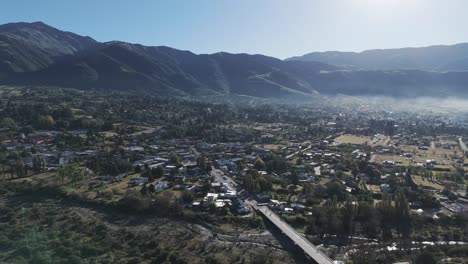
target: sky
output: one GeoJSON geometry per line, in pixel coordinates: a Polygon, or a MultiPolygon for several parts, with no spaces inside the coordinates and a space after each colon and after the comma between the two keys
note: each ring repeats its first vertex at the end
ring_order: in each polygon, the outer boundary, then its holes
{"type": "Polygon", "coordinates": [[[413,47],[468,42],[468,17],[465,13],[468,9],[468,1],[461,0],[212,0],[45,0],[1,0],[0,23],[41,21],[59,29],[93,37],[99,41],[118,40],[152,46],[164,45],[197,53],[213,53],[222,51],[236,53],[263,54],[283,59],[316,51],[360,51],[370,49],[413,47]]]}

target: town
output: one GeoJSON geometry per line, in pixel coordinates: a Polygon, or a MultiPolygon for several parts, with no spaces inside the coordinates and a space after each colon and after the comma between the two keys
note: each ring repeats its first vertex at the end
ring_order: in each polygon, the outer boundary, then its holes
{"type": "MultiPolygon", "coordinates": [[[[271,216],[278,216],[277,228],[284,223],[299,240],[328,260],[357,263],[382,263],[408,261],[415,253],[424,254],[430,248],[441,259],[458,260],[467,255],[468,219],[467,176],[468,163],[464,139],[468,131],[468,117],[458,114],[420,113],[363,108],[359,105],[343,104],[325,112],[312,105],[299,104],[273,108],[269,103],[247,104],[242,99],[229,105],[167,98],[143,98],[117,94],[111,97],[99,93],[91,94],[73,90],[21,89],[3,89],[0,104],[1,123],[0,176],[2,183],[2,201],[7,204],[31,190],[53,193],[69,200],[119,209],[134,214],[148,214],[160,217],[189,217],[199,219],[209,217],[218,224],[228,217],[247,224],[248,228],[263,229],[271,216]],[[358,107],[359,111],[347,111],[358,107]]],[[[314,260],[313,254],[308,256],[305,248],[305,259],[314,260]]]]}

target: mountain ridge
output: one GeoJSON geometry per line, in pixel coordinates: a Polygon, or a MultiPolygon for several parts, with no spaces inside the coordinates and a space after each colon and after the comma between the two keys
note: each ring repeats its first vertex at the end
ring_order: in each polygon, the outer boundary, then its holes
{"type": "MultiPolygon", "coordinates": [[[[69,32],[60,31],[41,22],[0,25],[0,85],[48,86],[115,91],[145,95],[190,96],[223,95],[244,95],[258,97],[290,98],[309,99],[319,94],[328,95],[344,94],[351,95],[378,95],[398,97],[411,96],[461,96],[468,97],[468,72],[440,72],[417,69],[377,70],[361,69],[357,70],[318,61],[296,60],[283,60],[259,54],[235,54],[224,52],[209,54],[199,54],[164,46],[147,46],[119,41],[101,42],[69,32]]],[[[460,57],[458,62],[451,61],[452,65],[464,65],[464,57],[460,57]]]]}
{"type": "Polygon", "coordinates": [[[435,45],[424,47],[412,47],[402,48],[365,50],[360,52],[344,52],[338,51],[312,52],[301,56],[297,56],[285,59],[289,61],[317,61],[352,70],[414,70],[437,71],[468,71],[468,43],[460,43],[451,45],[435,45]]]}

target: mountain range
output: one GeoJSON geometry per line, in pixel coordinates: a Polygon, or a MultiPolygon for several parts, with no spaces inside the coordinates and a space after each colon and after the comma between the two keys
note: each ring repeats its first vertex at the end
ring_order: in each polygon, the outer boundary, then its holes
{"type": "Polygon", "coordinates": [[[459,96],[468,97],[468,67],[468,44],[409,49],[371,51],[359,53],[343,53],[337,52],[313,53],[285,60],[261,55],[233,54],[223,52],[212,54],[196,54],[163,46],[151,47],[118,41],[114,41],[101,43],[91,38],[59,30],[40,22],[33,23],[13,23],[0,26],[0,85],[43,86],[65,87],[89,90],[115,91],[146,95],[202,96],[207,95],[245,95],[259,97],[290,98],[306,99],[319,95],[334,95],[338,94],[357,95],[380,95],[400,97],[440,96],[459,96]]]}
{"type": "Polygon", "coordinates": [[[300,56],[286,59],[290,61],[316,61],[339,66],[345,69],[356,70],[413,70],[436,71],[468,71],[468,42],[454,45],[441,45],[418,48],[382,49],[372,50],[368,50],[361,52],[341,52],[337,51],[319,52],[315,52],[300,56]]]}

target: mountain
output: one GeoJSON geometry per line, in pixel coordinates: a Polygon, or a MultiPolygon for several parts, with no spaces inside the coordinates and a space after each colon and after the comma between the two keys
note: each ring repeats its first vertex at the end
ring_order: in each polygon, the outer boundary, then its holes
{"type": "Polygon", "coordinates": [[[468,43],[459,44],[446,46],[444,45],[416,48],[387,49],[369,50],[357,53],[355,52],[340,52],[336,51],[322,52],[314,52],[302,56],[289,58],[288,61],[316,61],[334,65],[351,70],[413,70],[436,71],[468,71],[468,43]]]}
{"type": "Polygon", "coordinates": [[[84,37],[73,33],[60,31],[41,22],[33,23],[15,23],[0,25],[0,77],[16,72],[28,72],[43,69],[61,60],[68,56],[71,56],[97,45],[98,43],[90,37],[84,37]]]}
{"type": "MultiPolygon", "coordinates": [[[[326,95],[346,94],[351,95],[369,95],[405,97],[433,96],[431,97],[456,96],[468,97],[468,71],[433,71],[440,68],[464,69],[465,59],[464,44],[453,46],[451,51],[438,52],[432,51],[434,58],[426,54],[432,52],[417,49],[384,51],[369,51],[364,54],[394,54],[404,52],[406,57],[419,58],[418,60],[401,59],[396,69],[382,70],[386,64],[376,59],[384,55],[373,56],[373,67],[340,62],[341,55],[337,55],[335,60],[329,59],[330,64],[319,61],[295,60],[281,60],[263,55],[233,54],[223,52],[212,54],[197,54],[164,46],[152,47],[117,41],[101,43],[90,38],[56,29],[40,22],[7,24],[0,26],[0,85],[65,87],[89,90],[116,91],[144,95],[190,96],[221,95],[245,95],[257,97],[292,98],[309,99],[319,94],[326,95]],[[442,58],[443,54],[453,59],[442,58]]],[[[331,53],[324,53],[316,58],[332,58],[331,53]]]]}
{"type": "Polygon", "coordinates": [[[311,73],[323,70],[336,70],[336,67],[316,62],[287,62],[274,58],[261,55],[236,54],[222,53],[198,55],[188,51],[183,51],[166,47],[147,47],[143,45],[114,41],[94,45],[90,48],[64,60],[59,61],[47,67],[40,70],[11,74],[7,83],[13,84],[59,86],[87,89],[115,90],[143,94],[174,95],[196,95],[235,94],[265,97],[298,96],[309,96],[315,92],[309,84],[301,78],[300,71],[311,73]]]}

